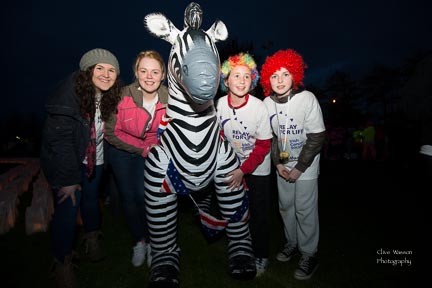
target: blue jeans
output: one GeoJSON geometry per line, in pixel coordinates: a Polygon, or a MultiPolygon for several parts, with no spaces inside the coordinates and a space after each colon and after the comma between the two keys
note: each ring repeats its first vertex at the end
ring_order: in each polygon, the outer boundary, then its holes
{"type": "Polygon", "coordinates": [[[80,210],[85,232],[87,233],[99,230],[101,225],[101,216],[99,202],[99,192],[100,182],[103,171],[103,165],[96,166],[95,171],[92,178],[88,179],[85,174],[85,166],[82,164],[82,180],[81,184],[82,190],[75,192],[76,202],[77,203],[74,207],[70,197],[61,203],[57,203],[60,199],[58,192],[60,187],[52,187],[54,204],[54,213],[51,222],[51,235],[52,247],[54,256],[58,261],[63,262],[65,257],[71,254],[75,241],[76,225],[78,209],[80,210]]]}
{"type": "Polygon", "coordinates": [[[117,149],[114,146],[110,145],[108,151],[109,162],[111,166],[123,206],[126,224],[131,232],[135,242],[143,240],[149,240],[145,206],[144,185],[144,165],[145,159],[140,155],[117,149]]]}

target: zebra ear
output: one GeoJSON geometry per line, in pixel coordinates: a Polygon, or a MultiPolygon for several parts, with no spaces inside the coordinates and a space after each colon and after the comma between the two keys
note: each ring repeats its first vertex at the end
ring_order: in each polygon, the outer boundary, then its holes
{"type": "Polygon", "coordinates": [[[227,39],[228,35],[228,32],[226,26],[222,21],[218,20],[211,26],[211,28],[210,29],[206,31],[206,32],[215,43],[219,41],[223,41],[227,39]]]}
{"type": "Polygon", "coordinates": [[[172,44],[173,44],[176,38],[179,33],[179,31],[170,20],[160,13],[152,13],[144,16],[144,25],[150,33],[172,44]]]}

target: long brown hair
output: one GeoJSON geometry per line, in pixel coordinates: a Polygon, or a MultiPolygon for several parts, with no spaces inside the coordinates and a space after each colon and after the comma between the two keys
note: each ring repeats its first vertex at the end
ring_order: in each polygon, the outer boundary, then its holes
{"type": "MultiPolygon", "coordinates": [[[[95,103],[95,99],[96,91],[92,81],[93,72],[95,64],[84,71],[79,71],[75,79],[75,91],[79,101],[81,117],[85,118],[89,118],[90,121],[93,121],[95,114],[96,108],[95,103]]],[[[108,120],[112,113],[116,112],[117,105],[120,100],[121,85],[121,81],[118,76],[112,87],[108,91],[103,92],[103,96],[101,99],[101,104],[100,108],[101,112],[101,117],[103,121],[108,121],[108,120]]]]}

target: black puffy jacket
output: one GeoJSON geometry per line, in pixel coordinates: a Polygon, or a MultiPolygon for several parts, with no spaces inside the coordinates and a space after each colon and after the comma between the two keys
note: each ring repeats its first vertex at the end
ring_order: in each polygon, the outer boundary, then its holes
{"type": "Polygon", "coordinates": [[[67,186],[81,183],[81,164],[85,157],[85,151],[90,139],[90,122],[80,116],[79,99],[75,92],[75,77],[76,73],[72,73],[71,75],[61,82],[55,90],[53,94],[49,97],[45,106],[47,114],[43,130],[40,160],[42,169],[49,183],[53,186],[67,186]]]}

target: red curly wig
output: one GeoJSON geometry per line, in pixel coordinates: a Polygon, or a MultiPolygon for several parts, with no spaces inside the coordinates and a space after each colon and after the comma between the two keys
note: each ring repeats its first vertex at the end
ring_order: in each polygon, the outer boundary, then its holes
{"type": "Polygon", "coordinates": [[[280,50],[272,55],[267,57],[263,65],[262,66],[260,83],[264,91],[264,96],[269,96],[272,92],[270,81],[271,75],[281,68],[285,68],[289,71],[292,76],[294,89],[297,89],[298,87],[303,85],[304,71],[307,67],[303,60],[302,56],[292,49],[285,50],[280,50]]]}

